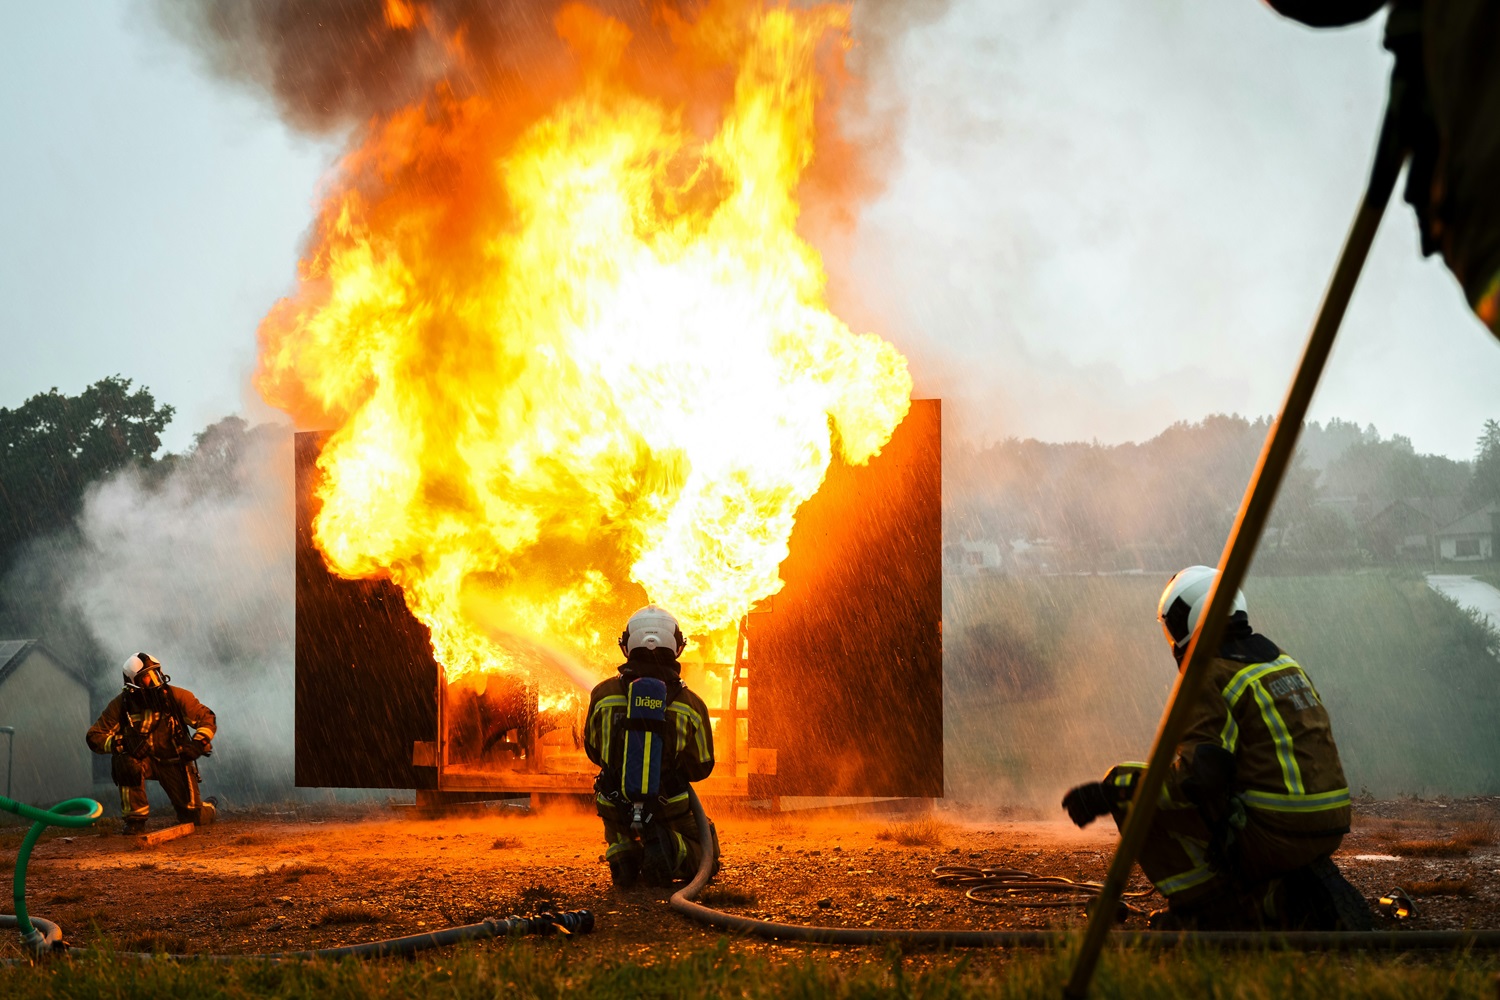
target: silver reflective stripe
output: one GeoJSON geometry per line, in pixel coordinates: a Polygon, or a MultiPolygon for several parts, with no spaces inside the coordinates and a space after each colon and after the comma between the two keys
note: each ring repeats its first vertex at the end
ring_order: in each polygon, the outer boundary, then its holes
{"type": "Polygon", "coordinates": [[[1283,794],[1247,789],[1239,794],[1248,806],[1269,811],[1295,813],[1307,813],[1327,811],[1349,806],[1351,801],[1348,788],[1342,788],[1327,792],[1308,794],[1283,794]]]}
{"type": "Polygon", "coordinates": [[[1215,877],[1216,873],[1210,866],[1204,864],[1178,875],[1167,878],[1155,883],[1157,889],[1164,895],[1168,896],[1202,884],[1209,881],[1215,877]]]}
{"type": "Polygon", "coordinates": [[[1286,789],[1290,794],[1299,795],[1305,792],[1290,733],[1284,721],[1275,707],[1273,699],[1258,680],[1252,688],[1264,722],[1272,736],[1286,789]]]}

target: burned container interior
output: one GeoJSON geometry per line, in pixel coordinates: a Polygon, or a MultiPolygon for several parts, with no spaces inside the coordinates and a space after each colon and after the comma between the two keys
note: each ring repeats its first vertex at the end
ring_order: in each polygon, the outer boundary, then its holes
{"type": "MultiPolygon", "coordinates": [[[[684,659],[684,678],[710,708],[719,765],[700,789],[707,796],[941,796],[943,789],[941,594],[941,408],[938,400],[917,400],[881,454],[864,466],[832,465],[821,490],[800,508],[781,576],[786,586],[743,619],[735,663],[697,663],[690,648],[684,659]]],[[[296,449],[296,672],[295,777],[301,787],[411,788],[459,793],[590,792],[595,771],[579,745],[583,724],[581,704],[550,703],[524,682],[499,674],[449,685],[433,657],[427,629],[408,612],[399,589],[387,581],[345,581],[329,572],[312,539],[321,434],[300,433],[296,449]]]]}

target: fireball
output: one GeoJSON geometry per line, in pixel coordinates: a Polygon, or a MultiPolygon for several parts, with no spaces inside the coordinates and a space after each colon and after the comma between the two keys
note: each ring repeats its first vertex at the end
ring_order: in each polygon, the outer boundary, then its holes
{"type": "MultiPolygon", "coordinates": [[[[886,340],[852,330],[828,309],[822,258],[798,230],[800,183],[817,150],[816,119],[830,56],[848,41],[848,10],[719,3],[669,23],[671,52],[638,53],[628,26],[579,4],[563,7],[553,24],[572,61],[537,76],[529,90],[462,93],[440,85],[421,103],[368,124],[332,179],[293,293],[263,320],[257,384],[264,397],[306,426],[327,429],[314,539],[331,570],[348,578],[391,578],[425,626],[449,681],[534,669],[505,635],[545,638],[602,667],[627,613],[649,600],[673,609],[687,633],[712,650],[755,603],[777,592],[797,509],[819,489],[831,461],[863,463],[878,453],[907,412],[912,383],[903,356],[886,340]],[[664,56],[658,84],[641,68],[664,56]],[[718,98],[710,116],[701,112],[704,93],[718,98]]],[[[390,30],[420,30],[420,4],[388,3],[390,30]]]]}

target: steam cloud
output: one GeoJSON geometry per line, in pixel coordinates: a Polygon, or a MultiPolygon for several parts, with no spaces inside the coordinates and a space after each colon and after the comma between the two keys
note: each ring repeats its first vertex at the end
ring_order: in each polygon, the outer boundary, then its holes
{"type": "Polygon", "coordinates": [[[205,430],[193,454],[166,462],[167,474],[129,470],[98,484],[88,495],[77,525],[77,540],[53,555],[67,566],[63,601],[75,610],[109,660],[94,681],[98,691],[110,691],[118,682],[118,664],[135,651],[146,651],[159,658],[174,684],[191,690],[220,717],[215,756],[200,763],[205,793],[260,800],[286,797],[292,788],[294,591],[292,437],[286,428],[266,425],[247,432],[242,421],[232,417],[205,430]]]}

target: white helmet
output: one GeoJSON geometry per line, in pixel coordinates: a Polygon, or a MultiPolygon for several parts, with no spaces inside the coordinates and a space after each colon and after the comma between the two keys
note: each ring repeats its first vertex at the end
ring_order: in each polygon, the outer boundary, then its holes
{"type": "Polygon", "coordinates": [[[157,687],[164,683],[160,661],[146,653],[140,652],[129,657],[122,666],[122,672],[125,684],[131,687],[157,687]]]}
{"type": "MultiPolygon", "coordinates": [[[[1183,569],[1172,577],[1159,600],[1157,617],[1169,642],[1177,650],[1183,650],[1196,630],[1211,588],[1218,575],[1217,569],[1200,564],[1183,569]]],[[[1231,613],[1247,612],[1247,605],[1243,592],[1237,589],[1231,613]]]]}
{"type": "Polygon", "coordinates": [[[632,615],[619,639],[619,648],[628,657],[636,649],[656,650],[661,649],[669,650],[674,658],[680,656],[687,644],[674,615],[662,608],[653,604],[641,608],[632,615]]]}

